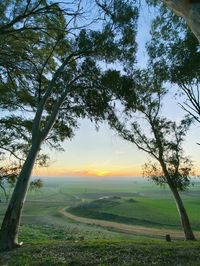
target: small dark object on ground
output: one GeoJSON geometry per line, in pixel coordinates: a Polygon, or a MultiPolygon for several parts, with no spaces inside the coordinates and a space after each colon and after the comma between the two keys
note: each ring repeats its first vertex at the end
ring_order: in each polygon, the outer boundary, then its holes
{"type": "Polygon", "coordinates": [[[169,234],[168,233],[165,237],[165,238],[167,242],[171,242],[171,238],[169,234]]]}

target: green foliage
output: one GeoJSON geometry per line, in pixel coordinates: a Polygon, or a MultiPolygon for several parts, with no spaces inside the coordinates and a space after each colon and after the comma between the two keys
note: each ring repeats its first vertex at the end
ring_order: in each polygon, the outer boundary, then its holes
{"type": "MultiPolygon", "coordinates": [[[[164,161],[167,167],[167,170],[173,183],[175,187],[182,191],[186,190],[190,184],[190,178],[192,174],[193,167],[193,163],[189,158],[185,156],[182,147],[182,143],[191,123],[191,119],[187,118],[182,120],[179,126],[174,122],[168,121],[165,119],[159,119],[157,118],[154,122],[153,126],[158,138],[153,145],[157,145],[157,160],[158,160],[160,164],[149,161],[144,167],[144,175],[149,177],[151,179],[157,184],[162,186],[168,183],[162,168],[158,157],[162,155],[164,161]]],[[[151,150],[156,150],[153,146],[151,150]]]]}
{"type": "Polygon", "coordinates": [[[15,164],[7,165],[9,166],[5,166],[5,165],[0,167],[0,189],[3,191],[4,195],[6,201],[8,201],[9,193],[8,195],[8,190],[11,186],[12,188],[16,182],[18,174],[19,174],[20,166],[15,164]]]}
{"type": "Polygon", "coordinates": [[[39,189],[43,187],[43,181],[40,179],[33,179],[35,180],[31,181],[29,189],[31,190],[35,190],[39,189]]]}
{"type": "MultiPolygon", "coordinates": [[[[173,183],[180,191],[184,191],[188,189],[191,184],[190,178],[193,165],[192,165],[191,161],[187,158],[182,158],[182,163],[180,167],[179,166],[179,170],[178,174],[177,174],[175,169],[177,164],[177,159],[175,158],[170,158],[170,163],[168,167],[168,171],[170,175],[171,179],[173,183]]],[[[149,179],[154,181],[157,185],[161,186],[165,186],[167,183],[166,179],[160,166],[158,163],[154,163],[150,161],[144,165],[144,169],[143,174],[149,178],[149,179]]]]}
{"type": "Polygon", "coordinates": [[[21,160],[25,158],[30,145],[32,125],[31,116],[36,107],[38,101],[37,98],[39,93],[38,84],[47,80],[45,76],[56,67],[54,60],[49,58],[49,65],[44,70],[42,76],[38,71],[43,69],[44,58],[48,56],[51,51],[57,37],[65,26],[64,21],[61,16],[62,12],[57,4],[49,4],[45,1],[5,1],[0,4],[2,12],[0,16],[0,81],[0,91],[1,95],[0,104],[0,109],[2,112],[0,124],[0,148],[6,157],[8,155],[14,156],[14,159],[21,160]]]}
{"type": "Polygon", "coordinates": [[[148,54],[150,58],[149,61],[153,68],[156,76],[160,78],[161,81],[166,81],[179,86],[180,95],[185,96],[184,102],[180,104],[183,109],[199,123],[200,111],[199,98],[200,70],[200,57],[199,42],[183,20],[175,15],[173,13],[156,1],[159,6],[158,10],[159,10],[158,14],[152,23],[151,36],[152,37],[150,41],[147,45],[148,54]]]}
{"type": "Polygon", "coordinates": [[[190,82],[195,79],[199,79],[200,56],[199,49],[199,44],[193,33],[188,28],[185,23],[183,19],[175,15],[167,8],[160,6],[158,15],[157,15],[152,24],[151,35],[152,37],[150,42],[148,43],[147,48],[150,57],[150,61],[153,65],[157,75],[161,75],[161,79],[173,82],[178,84],[190,82]]]}
{"type": "MultiPolygon", "coordinates": [[[[58,102],[61,101],[55,120],[50,127],[52,131],[48,137],[44,136],[48,145],[61,150],[59,143],[66,138],[72,138],[78,125],[77,119],[87,117],[96,122],[103,119],[108,107],[108,102],[111,98],[101,81],[103,74],[102,70],[98,67],[98,62],[104,60],[111,63],[117,61],[124,64],[128,62],[133,63],[135,59],[136,45],[135,41],[137,14],[137,9],[128,3],[110,3],[109,8],[112,12],[103,15],[105,20],[99,24],[97,30],[92,30],[92,26],[78,25],[74,28],[81,13],[78,6],[63,5],[63,9],[57,4],[52,4],[47,1],[35,1],[29,2],[7,1],[0,6],[5,11],[1,15],[0,33],[5,37],[0,42],[0,88],[1,93],[0,106],[1,110],[10,110],[9,115],[5,114],[1,120],[2,132],[8,132],[8,139],[12,140],[8,148],[13,153],[17,153],[20,149],[27,152],[31,143],[33,123],[36,112],[39,107],[43,109],[38,121],[39,125],[38,130],[42,132],[50,120],[58,102]],[[122,16],[121,7],[125,12],[122,16]],[[11,125],[15,128],[11,131],[11,125]],[[23,116],[25,110],[27,115],[23,116]]],[[[1,149],[9,143],[4,139],[1,149]]]]}

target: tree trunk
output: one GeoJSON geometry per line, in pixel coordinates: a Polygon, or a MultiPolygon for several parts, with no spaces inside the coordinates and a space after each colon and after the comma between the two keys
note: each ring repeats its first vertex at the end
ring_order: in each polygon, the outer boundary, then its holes
{"type": "Polygon", "coordinates": [[[163,172],[165,176],[170,189],[171,189],[173,195],[176,203],[177,209],[178,210],[182,226],[184,231],[186,241],[187,240],[196,240],[192,230],[188,216],[182,200],[179,193],[177,188],[174,185],[169,174],[166,166],[163,160],[163,159],[160,158],[159,162],[160,162],[163,172]]]}
{"type": "Polygon", "coordinates": [[[33,168],[36,157],[40,148],[41,143],[42,142],[38,139],[33,142],[29,152],[26,160],[22,168],[21,172],[19,176],[14,190],[3,221],[0,232],[0,251],[8,250],[12,249],[20,245],[18,242],[18,234],[21,216],[22,210],[25,200],[29,185],[31,173],[33,168]]]}
{"type": "Polygon", "coordinates": [[[183,17],[190,28],[200,43],[200,4],[198,0],[163,0],[164,3],[175,13],[179,16],[183,17]]]}
{"type": "Polygon", "coordinates": [[[192,230],[188,216],[186,211],[182,200],[178,192],[177,188],[170,188],[173,194],[176,204],[180,217],[186,240],[195,240],[195,237],[192,230]]]}

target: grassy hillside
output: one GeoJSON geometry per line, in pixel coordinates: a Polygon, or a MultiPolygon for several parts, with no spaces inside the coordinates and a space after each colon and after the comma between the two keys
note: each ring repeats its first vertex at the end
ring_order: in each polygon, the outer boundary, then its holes
{"type": "MultiPolygon", "coordinates": [[[[105,219],[121,223],[135,225],[139,224],[151,228],[169,228],[176,229],[180,228],[179,220],[175,205],[170,193],[168,189],[160,189],[149,183],[128,181],[104,182],[100,181],[94,182],[75,182],[61,180],[63,181],[47,181],[42,189],[38,191],[29,192],[27,200],[25,204],[20,231],[20,240],[25,243],[23,247],[14,251],[1,254],[0,259],[0,265],[28,265],[115,265],[200,265],[200,242],[191,243],[183,241],[173,241],[169,243],[165,242],[164,237],[157,239],[153,239],[151,234],[144,236],[128,232],[121,232],[95,224],[91,225],[78,222],[64,216],[59,210],[66,208],[77,215],[99,219],[105,219]]],[[[192,224],[194,229],[200,230],[200,202],[199,197],[200,191],[200,187],[196,186],[189,192],[183,194],[184,201],[191,219],[192,224]]],[[[0,220],[2,219],[6,208],[6,203],[0,202],[0,220]]]]}

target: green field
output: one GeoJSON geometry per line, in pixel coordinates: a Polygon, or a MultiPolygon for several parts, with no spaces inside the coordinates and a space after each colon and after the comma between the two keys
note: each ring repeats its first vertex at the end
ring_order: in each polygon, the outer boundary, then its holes
{"type": "MultiPolygon", "coordinates": [[[[76,207],[70,208],[70,212],[79,216],[88,217],[97,219],[114,220],[118,222],[148,226],[150,227],[167,228],[181,229],[178,215],[176,207],[173,199],[169,198],[166,199],[162,198],[157,198],[152,195],[147,197],[143,196],[127,197],[121,197],[117,198],[111,196],[110,198],[100,199],[94,200],[89,203],[82,203],[76,207]]],[[[195,230],[200,230],[200,198],[196,197],[191,198],[185,198],[184,202],[189,215],[191,220],[192,225],[195,230]]]]}
{"type": "MultiPolygon", "coordinates": [[[[199,250],[200,246],[200,242],[187,244],[183,241],[174,241],[169,244],[164,241],[165,235],[163,237],[143,236],[141,231],[141,235],[121,232],[102,226],[81,223],[65,217],[59,210],[65,208],[70,212],[78,216],[111,221],[131,225],[140,225],[151,228],[160,228],[181,229],[178,215],[175,204],[170,192],[167,188],[163,189],[156,187],[153,183],[130,181],[73,181],[58,179],[60,180],[45,180],[43,188],[37,191],[29,192],[25,205],[22,218],[20,232],[20,240],[25,243],[24,247],[18,251],[13,251],[13,253],[6,253],[0,260],[0,265],[117,265],[200,265],[199,250]],[[189,264],[172,264],[172,260],[180,262],[183,260],[189,264]],[[188,246],[192,255],[192,260],[188,256],[188,246]],[[96,259],[91,264],[89,257],[96,259]],[[55,261],[55,251],[59,258],[55,261]],[[85,262],[81,264],[81,255],[85,262]],[[145,251],[146,257],[142,255],[145,251]],[[37,263],[41,259],[41,264],[37,263]],[[30,257],[34,254],[33,259],[30,257]],[[104,257],[103,261],[100,256],[104,257]],[[155,252],[159,249],[159,253],[155,252]]],[[[194,231],[200,231],[200,185],[196,184],[190,191],[182,194],[194,231]]],[[[2,220],[6,207],[6,203],[2,201],[0,204],[0,220],[2,220]]]]}
{"type": "MultiPolygon", "coordinates": [[[[60,209],[66,207],[74,214],[85,217],[109,220],[113,220],[117,222],[124,223],[148,226],[149,227],[168,228],[181,229],[178,213],[173,199],[170,192],[167,188],[160,188],[151,183],[143,181],[94,181],[73,181],[61,179],[45,180],[43,188],[37,191],[29,192],[23,213],[22,225],[38,225],[43,224],[48,225],[65,226],[70,222],[57,211],[60,209]]],[[[197,184],[188,192],[181,193],[194,230],[200,230],[200,184],[197,184]]],[[[5,203],[0,203],[0,219],[2,219],[6,205],[5,203]]]]}

